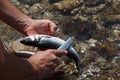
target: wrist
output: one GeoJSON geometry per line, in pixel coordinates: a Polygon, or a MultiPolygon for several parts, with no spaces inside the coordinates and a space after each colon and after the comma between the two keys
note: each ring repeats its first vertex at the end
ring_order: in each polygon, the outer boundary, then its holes
{"type": "Polygon", "coordinates": [[[22,33],[26,35],[27,35],[26,31],[32,24],[33,20],[31,18],[27,18],[27,20],[25,17],[24,19],[18,20],[18,27],[16,27],[17,30],[22,33]]]}
{"type": "Polygon", "coordinates": [[[5,60],[4,56],[5,50],[3,45],[1,41],[0,42],[0,63],[3,63],[5,60]]]}
{"type": "Polygon", "coordinates": [[[35,29],[35,20],[31,20],[27,22],[25,27],[24,30],[23,34],[28,35],[26,36],[38,34],[35,29]]]}

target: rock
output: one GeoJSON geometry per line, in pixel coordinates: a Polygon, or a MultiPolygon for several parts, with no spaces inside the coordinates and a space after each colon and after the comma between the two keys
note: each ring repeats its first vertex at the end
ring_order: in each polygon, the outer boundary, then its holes
{"type": "Polygon", "coordinates": [[[102,70],[109,70],[113,68],[115,66],[113,64],[106,62],[101,62],[99,63],[98,64],[99,68],[102,70]]]}
{"type": "Polygon", "coordinates": [[[20,2],[24,4],[27,4],[32,5],[36,3],[39,3],[40,0],[17,0],[20,2]]]}
{"type": "Polygon", "coordinates": [[[120,36],[120,30],[114,30],[114,32],[115,38],[119,38],[120,36]]]}
{"type": "Polygon", "coordinates": [[[25,8],[20,9],[24,12],[23,13],[27,14],[28,16],[29,14],[29,13],[27,9],[25,8]]]}
{"type": "Polygon", "coordinates": [[[35,14],[39,12],[40,11],[39,7],[40,5],[41,4],[37,3],[35,4],[31,6],[30,6],[29,10],[30,14],[35,14]]]}
{"type": "Polygon", "coordinates": [[[18,2],[18,0],[11,0],[9,1],[13,3],[18,2]]]}
{"type": "Polygon", "coordinates": [[[92,76],[99,75],[100,69],[96,64],[93,63],[89,65],[89,68],[84,70],[82,74],[81,76],[80,74],[80,80],[90,80],[92,79],[88,79],[92,76]]]}
{"type": "Polygon", "coordinates": [[[118,65],[119,67],[120,63],[120,56],[118,56],[114,57],[114,59],[112,61],[112,62],[114,65],[118,65]]]}
{"type": "Polygon", "coordinates": [[[89,67],[89,71],[92,73],[96,73],[100,72],[100,69],[96,64],[92,63],[89,67]]]}
{"type": "Polygon", "coordinates": [[[87,41],[90,47],[96,47],[97,40],[94,39],[90,39],[87,41]]]}
{"type": "Polygon", "coordinates": [[[20,6],[20,2],[17,2],[13,4],[17,5],[15,6],[20,6]]]}
{"type": "Polygon", "coordinates": [[[55,3],[49,7],[49,10],[64,10],[62,11],[66,10],[73,9],[81,4],[79,0],[63,0],[63,1],[56,3],[55,3]]]}

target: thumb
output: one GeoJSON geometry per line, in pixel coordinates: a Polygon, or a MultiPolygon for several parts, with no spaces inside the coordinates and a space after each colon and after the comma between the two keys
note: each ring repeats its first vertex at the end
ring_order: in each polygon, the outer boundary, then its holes
{"type": "Polygon", "coordinates": [[[50,34],[53,35],[54,35],[56,30],[57,30],[57,26],[53,23],[50,23],[50,34]]]}

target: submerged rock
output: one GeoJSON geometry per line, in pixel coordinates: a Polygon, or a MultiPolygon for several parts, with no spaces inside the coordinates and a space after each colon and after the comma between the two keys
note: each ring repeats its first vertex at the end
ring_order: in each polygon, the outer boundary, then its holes
{"type": "Polygon", "coordinates": [[[29,12],[31,14],[35,14],[40,12],[40,8],[38,8],[42,5],[38,3],[37,3],[35,4],[31,6],[30,5],[29,12]]]}
{"type": "Polygon", "coordinates": [[[40,0],[17,0],[20,2],[24,4],[27,4],[32,5],[36,3],[39,3],[40,0]]]}
{"type": "Polygon", "coordinates": [[[63,1],[56,3],[53,4],[47,9],[52,10],[57,10],[64,11],[73,9],[79,6],[81,3],[79,0],[63,0],[63,1]]]}

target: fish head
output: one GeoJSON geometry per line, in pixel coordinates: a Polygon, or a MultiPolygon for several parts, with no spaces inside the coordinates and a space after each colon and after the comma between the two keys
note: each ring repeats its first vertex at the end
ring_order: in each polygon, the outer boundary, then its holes
{"type": "Polygon", "coordinates": [[[20,43],[30,46],[34,46],[34,47],[38,46],[38,44],[43,37],[38,35],[32,35],[34,36],[29,36],[21,39],[20,42],[20,43]]]}

